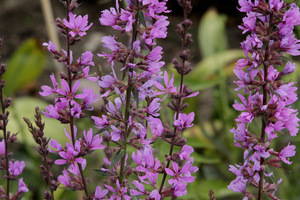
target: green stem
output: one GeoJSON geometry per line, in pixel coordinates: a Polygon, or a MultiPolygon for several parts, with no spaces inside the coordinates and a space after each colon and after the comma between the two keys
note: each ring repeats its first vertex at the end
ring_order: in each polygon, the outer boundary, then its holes
{"type": "MultiPolygon", "coordinates": [[[[130,108],[130,104],[132,89],[133,89],[132,80],[130,76],[128,76],[128,87],[126,91],[126,97],[125,102],[126,100],[125,107],[125,119],[124,117],[125,123],[124,143],[122,146],[122,148],[125,152],[124,156],[121,159],[120,165],[120,170],[119,181],[122,182],[125,178],[125,164],[127,145],[127,141],[129,136],[131,132],[131,130],[128,126],[129,114],[130,108]]],[[[137,12],[135,17],[135,21],[132,26],[133,26],[132,34],[131,49],[132,51],[133,49],[133,43],[136,41],[138,32],[137,29],[139,18],[138,19],[139,6],[139,2],[137,2],[137,12]]],[[[132,74],[133,73],[133,69],[131,67],[128,71],[128,73],[132,74]]],[[[130,58],[130,63],[134,63],[134,58],[130,58]]]]}
{"type": "MultiPolygon", "coordinates": [[[[72,73],[70,67],[71,63],[70,62],[70,43],[69,28],[68,31],[66,42],[67,48],[67,65],[68,79],[68,83],[70,91],[72,91],[72,73]]],[[[69,101],[70,122],[70,128],[72,140],[72,143],[75,149],[75,143],[76,137],[75,139],[74,124],[74,120],[72,115],[71,114],[71,107],[72,109],[71,101],[69,101]]],[[[89,194],[86,181],[83,170],[82,166],[79,162],[78,164],[77,162],[80,173],[82,182],[86,197],[89,199],[91,199],[89,194]]],[[[70,2],[71,1],[67,0],[67,21],[69,21],[69,8],[70,2]]]]}
{"type": "MultiPolygon", "coordinates": [[[[268,41],[265,52],[264,59],[264,64],[263,62],[264,68],[264,80],[266,83],[263,87],[263,105],[265,105],[267,104],[268,96],[268,90],[266,89],[268,72],[268,68],[269,66],[266,61],[268,60],[270,55],[269,56],[270,46],[270,42],[268,41]]],[[[264,177],[264,172],[262,169],[259,173],[260,179],[258,189],[258,196],[257,200],[261,200],[262,198],[263,189],[264,177]]],[[[265,143],[265,129],[267,125],[267,121],[263,118],[265,118],[265,113],[262,117],[262,124],[260,140],[261,143],[265,143]]],[[[272,25],[273,15],[271,12],[270,16],[269,29],[268,27],[267,35],[268,37],[270,33],[271,35],[272,29],[272,25]]],[[[265,159],[261,157],[260,160],[260,166],[264,165],[265,163],[265,159]]]]}

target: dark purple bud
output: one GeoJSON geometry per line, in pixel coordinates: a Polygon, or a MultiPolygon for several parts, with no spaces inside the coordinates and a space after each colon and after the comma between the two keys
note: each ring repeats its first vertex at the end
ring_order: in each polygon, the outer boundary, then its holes
{"type": "Polygon", "coordinates": [[[190,50],[188,49],[184,50],[183,50],[179,56],[182,60],[188,60],[190,56],[190,50]]]}

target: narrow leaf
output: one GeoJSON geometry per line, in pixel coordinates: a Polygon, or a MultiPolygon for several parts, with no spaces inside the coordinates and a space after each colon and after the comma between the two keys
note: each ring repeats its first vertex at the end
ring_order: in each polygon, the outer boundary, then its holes
{"type": "Polygon", "coordinates": [[[126,155],[126,151],[124,149],[120,149],[114,156],[112,159],[111,164],[109,168],[110,169],[112,169],[122,158],[126,155]]]}
{"type": "Polygon", "coordinates": [[[138,15],[139,20],[146,29],[147,27],[144,14],[143,13],[141,10],[139,10],[138,15]]]}
{"type": "Polygon", "coordinates": [[[95,172],[101,176],[106,177],[112,176],[106,172],[108,171],[104,171],[100,169],[94,169],[95,172]]]}

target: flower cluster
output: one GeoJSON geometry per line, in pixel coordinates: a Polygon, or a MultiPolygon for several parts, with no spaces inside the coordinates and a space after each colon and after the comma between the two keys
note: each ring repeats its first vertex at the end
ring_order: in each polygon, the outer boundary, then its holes
{"type": "MultiPolygon", "coordinates": [[[[101,171],[110,175],[109,180],[112,186],[104,185],[109,190],[108,197],[130,199],[126,191],[130,188],[130,195],[148,199],[161,199],[172,196],[181,196],[187,193],[186,188],[187,184],[194,181],[192,174],[199,169],[193,165],[193,158],[189,156],[193,151],[192,147],[185,145],[186,141],[179,132],[192,126],[192,122],[194,118],[194,112],[188,115],[181,113],[186,106],[181,100],[198,94],[193,93],[181,83],[180,88],[174,87],[174,75],[170,81],[166,71],[162,77],[161,67],[165,64],[161,60],[163,51],[161,46],[157,46],[156,39],[166,37],[168,24],[167,17],[162,14],[169,12],[166,6],[166,0],[161,1],[155,0],[143,0],[139,1],[127,0],[125,8],[121,8],[116,0],[116,8],[111,8],[103,11],[99,20],[102,25],[109,26],[116,30],[122,32],[117,36],[106,36],[102,38],[103,45],[111,52],[102,52],[99,56],[107,59],[107,66],[111,65],[112,73],[101,77],[98,83],[101,89],[101,98],[107,98],[106,111],[101,117],[93,116],[97,128],[104,134],[103,138],[108,144],[104,151],[106,156],[101,171]],[[159,112],[162,101],[169,95],[174,95],[174,101],[170,106],[175,112],[173,130],[170,125],[162,123],[159,112]],[[182,148],[181,153],[170,153],[166,158],[167,165],[156,157],[153,145],[159,138],[170,144],[172,150],[176,145],[182,148]],[[131,32],[130,45],[121,44],[117,39],[126,33],[131,32]],[[134,148],[131,158],[136,163],[134,167],[126,163],[129,156],[126,151],[127,148],[134,148]],[[110,148],[109,141],[118,145],[114,149],[110,148]],[[132,180],[130,174],[135,174],[139,180],[132,180]],[[123,73],[122,79],[118,79],[118,70],[123,73]],[[158,182],[159,176],[163,176],[162,184],[158,182]],[[169,186],[164,186],[167,175],[169,186]],[[162,94],[166,94],[162,100],[158,97],[162,94]],[[107,99],[114,94],[114,100],[107,99]],[[161,82],[163,77],[165,87],[161,82]],[[154,90],[157,86],[159,91],[154,90]],[[121,63],[120,67],[117,63],[121,63]]],[[[183,76],[187,73],[187,67],[177,62],[177,66],[183,76]]],[[[181,25],[181,31],[192,24],[188,21],[181,25]]],[[[185,6],[190,10],[190,1],[184,1],[185,6]]],[[[190,43],[190,35],[186,34],[185,42],[190,43]]]]}
{"type": "MultiPolygon", "coordinates": [[[[77,136],[77,128],[74,122],[74,118],[85,118],[85,111],[93,110],[92,104],[99,100],[98,95],[92,89],[86,88],[80,89],[80,79],[86,79],[96,82],[100,78],[89,74],[90,66],[94,66],[93,57],[92,52],[88,51],[84,52],[75,62],[73,58],[71,47],[81,40],[92,25],[92,23],[89,24],[87,15],[83,16],[77,16],[73,13],[79,5],[76,1],[72,1],[67,0],[62,2],[66,6],[67,15],[67,19],[56,18],[57,26],[66,42],[66,50],[57,49],[57,46],[50,41],[43,44],[56,60],[65,65],[65,72],[60,73],[60,84],[58,83],[54,74],[50,75],[52,83],[52,88],[46,85],[42,86],[42,90],[39,94],[43,96],[55,95],[54,104],[46,107],[45,116],[59,120],[62,123],[69,125],[69,131],[65,130],[65,135],[71,141],[63,145],[54,140],[50,140],[49,145],[53,148],[46,151],[60,155],[60,159],[55,160],[53,164],[65,166],[63,172],[58,178],[59,183],[64,185],[66,188],[74,190],[84,190],[86,199],[90,199],[96,195],[96,199],[100,199],[101,193],[98,187],[94,193],[90,196],[87,184],[87,180],[84,175],[84,170],[86,166],[86,161],[83,157],[92,151],[105,148],[101,145],[102,139],[99,134],[93,135],[93,129],[87,131],[83,130],[83,137],[77,136]]],[[[33,134],[36,140],[40,136],[33,134]]],[[[44,146],[49,144],[47,142],[44,146]]]]}
{"type": "Polygon", "coordinates": [[[238,124],[236,128],[230,130],[234,134],[235,146],[246,149],[244,153],[244,163],[240,165],[230,166],[230,170],[238,177],[230,183],[229,188],[234,191],[244,193],[247,198],[254,198],[253,194],[247,190],[246,186],[248,183],[258,189],[258,199],[261,199],[263,192],[273,199],[279,199],[274,195],[277,189],[277,185],[281,182],[281,178],[277,183],[268,183],[267,178],[273,174],[265,171],[266,167],[272,167],[281,168],[281,162],[288,164],[293,163],[288,159],[295,155],[295,146],[289,144],[284,148],[280,150],[270,148],[270,144],[278,135],[279,131],[287,130],[291,136],[296,136],[298,131],[298,125],[297,110],[292,108],[292,105],[297,99],[295,83],[291,82],[287,83],[283,82],[283,76],[292,73],[295,69],[295,64],[290,61],[285,63],[283,59],[285,53],[295,56],[300,54],[300,40],[296,39],[293,33],[294,26],[300,24],[300,13],[299,9],[295,3],[288,4],[281,0],[269,0],[268,3],[264,0],[239,0],[240,7],[239,12],[247,12],[247,16],[243,19],[243,23],[239,28],[245,33],[250,32],[246,39],[241,44],[246,58],[239,60],[234,70],[238,80],[235,82],[238,86],[237,90],[243,89],[246,95],[238,94],[240,101],[235,101],[233,107],[241,113],[236,120],[238,124]],[[256,118],[261,118],[262,123],[260,135],[254,133],[251,124],[256,118]],[[283,70],[279,70],[281,65],[284,66],[283,70]]]}
{"type": "MultiPolygon", "coordinates": [[[[0,170],[4,172],[2,179],[6,181],[6,185],[5,190],[0,184],[0,199],[4,199],[11,200],[20,199],[23,192],[28,192],[27,185],[23,182],[23,178],[18,178],[18,188],[17,192],[13,194],[10,189],[11,182],[17,180],[17,177],[22,174],[23,170],[25,167],[25,161],[16,161],[10,158],[13,154],[12,152],[8,152],[8,145],[14,143],[17,139],[17,134],[12,134],[7,130],[7,126],[8,122],[9,112],[6,110],[11,104],[12,99],[8,97],[6,98],[4,97],[3,90],[5,86],[5,81],[3,78],[3,76],[6,71],[6,64],[0,64],[0,102],[1,106],[0,123],[0,129],[3,133],[2,138],[3,138],[0,142],[0,170]]],[[[0,49],[2,45],[2,40],[0,37],[0,49]]]]}

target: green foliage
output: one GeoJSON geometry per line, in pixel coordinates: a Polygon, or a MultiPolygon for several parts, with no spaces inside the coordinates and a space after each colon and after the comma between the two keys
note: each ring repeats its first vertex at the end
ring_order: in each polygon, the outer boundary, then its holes
{"type": "Polygon", "coordinates": [[[206,58],[210,56],[214,56],[216,53],[221,52],[227,50],[227,39],[226,34],[225,23],[227,19],[227,17],[223,15],[223,16],[219,15],[215,9],[210,9],[205,13],[200,22],[198,32],[198,41],[201,52],[203,57],[206,58]]]}
{"type": "MultiPolygon", "coordinates": [[[[10,132],[14,133],[18,133],[18,140],[25,143],[27,149],[31,149],[32,146],[36,146],[31,134],[28,130],[27,126],[23,120],[23,116],[29,119],[33,122],[34,118],[35,110],[36,107],[40,107],[42,109],[48,106],[47,102],[36,98],[28,97],[20,97],[13,100],[11,105],[8,110],[10,111],[9,122],[7,127],[10,132]]],[[[43,117],[43,121],[45,122],[45,127],[44,131],[46,137],[55,138],[58,142],[62,143],[66,142],[66,137],[61,137],[64,136],[64,126],[59,123],[56,119],[51,118],[43,117]]]]}
{"type": "Polygon", "coordinates": [[[7,66],[7,70],[3,77],[6,82],[6,85],[4,89],[4,93],[8,96],[12,95],[17,91],[23,88],[28,84],[36,80],[41,74],[45,65],[46,59],[46,55],[43,49],[42,50],[37,40],[33,39],[28,39],[16,50],[12,56],[8,61],[7,66]]]}

